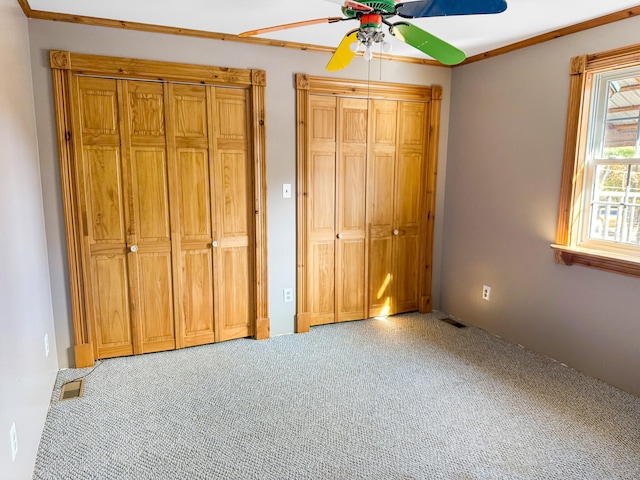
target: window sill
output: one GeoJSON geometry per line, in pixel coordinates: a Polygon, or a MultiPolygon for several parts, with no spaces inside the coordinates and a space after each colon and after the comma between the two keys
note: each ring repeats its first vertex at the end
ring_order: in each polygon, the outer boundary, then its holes
{"type": "Polygon", "coordinates": [[[640,277],[640,257],[588,249],[584,248],[567,246],[552,244],[551,247],[554,251],[555,262],[566,265],[581,265],[611,272],[640,277]]]}

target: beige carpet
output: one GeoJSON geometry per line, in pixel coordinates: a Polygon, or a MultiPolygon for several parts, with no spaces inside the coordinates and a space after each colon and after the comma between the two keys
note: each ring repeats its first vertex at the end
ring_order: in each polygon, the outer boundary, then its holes
{"type": "Polygon", "coordinates": [[[443,314],[410,314],[392,318],[314,327],[310,334],[282,336],[263,341],[244,339],[196,348],[103,361],[87,378],[83,399],[57,401],[62,383],[85,374],[90,370],[65,370],[59,374],[36,463],[34,479],[545,479],[640,479],[640,399],[473,328],[456,328],[437,319],[443,314]]]}

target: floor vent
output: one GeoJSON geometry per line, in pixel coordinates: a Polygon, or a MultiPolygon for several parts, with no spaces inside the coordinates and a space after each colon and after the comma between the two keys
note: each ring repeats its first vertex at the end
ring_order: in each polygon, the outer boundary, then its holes
{"type": "Polygon", "coordinates": [[[457,328],[466,328],[466,325],[460,323],[453,319],[449,317],[447,317],[440,319],[440,320],[453,326],[457,328]]]}
{"type": "Polygon", "coordinates": [[[72,399],[79,398],[83,396],[84,386],[85,379],[79,379],[81,380],[72,381],[67,383],[63,385],[60,396],[60,400],[67,400],[72,399]]]}

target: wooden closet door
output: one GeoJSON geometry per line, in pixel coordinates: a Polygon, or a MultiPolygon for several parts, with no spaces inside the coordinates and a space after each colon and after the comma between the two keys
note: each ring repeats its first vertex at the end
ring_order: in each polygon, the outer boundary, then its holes
{"type": "Polygon", "coordinates": [[[367,132],[367,100],[343,98],[337,99],[326,96],[312,96],[310,100],[310,119],[309,160],[306,170],[306,184],[308,208],[307,223],[307,238],[306,301],[311,325],[315,325],[366,318],[365,286],[366,270],[366,166],[367,132]]]}
{"type": "Polygon", "coordinates": [[[423,186],[428,118],[427,104],[416,102],[402,102],[378,100],[372,102],[371,115],[371,142],[369,150],[369,181],[368,186],[369,204],[369,317],[414,311],[418,309],[418,295],[421,233],[423,221],[423,186]]]}
{"type": "Polygon", "coordinates": [[[338,100],[338,145],[336,191],[337,202],[335,279],[336,291],[336,321],[346,321],[366,318],[365,286],[366,282],[366,217],[367,131],[368,117],[367,100],[342,98],[338,100]]]}
{"type": "Polygon", "coordinates": [[[122,157],[119,119],[122,107],[117,80],[110,79],[80,77],[73,77],[71,99],[72,103],[74,140],[77,155],[76,176],[81,224],[83,270],[88,273],[84,288],[85,298],[92,321],[95,353],[99,359],[134,354],[134,333],[132,329],[128,272],[127,226],[130,221],[127,197],[125,171],[122,157]]]}
{"type": "Polygon", "coordinates": [[[253,213],[251,172],[250,151],[250,126],[248,122],[248,94],[246,90],[209,87],[210,135],[213,151],[213,165],[214,233],[214,239],[219,244],[214,250],[215,293],[214,297],[217,307],[217,341],[254,336],[255,302],[253,259],[254,234],[252,224],[253,213]]]}
{"type": "Polygon", "coordinates": [[[368,258],[369,270],[368,284],[369,294],[369,317],[389,315],[394,311],[396,300],[396,284],[394,275],[393,248],[394,240],[396,184],[397,128],[398,102],[390,100],[371,100],[370,133],[368,174],[369,252],[368,258]]]}
{"type": "Polygon", "coordinates": [[[309,149],[304,181],[306,185],[308,212],[306,216],[306,253],[305,286],[307,311],[312,326],[334,322],[336,306],[335,295],[335,280],[336,272],[335,263],[336,183],[336,130],[337,98],[322,96],[311,96],[309,102],[309,149]]]}
{"type": "Polygon", "coordinates": [[[429,113],[426,103],[410,102],[400,102],[398,114],[398,137],[395,190],[394,235],[393,255],[394,261],[393,275],[396,286],[396,302],[392,313],[400,313],[418,310],[419,292],[419,266],[422,260],[420,244],[425,240],[421,237],[424,221],[424,184],[426,161],[427,127],[429,123],[429,113]]]}
{"type": "Polygon", "coordinates": [[[178,339],[179,346],[192,346],[215,342],[214,263],[214,241],[212,199],[211,195],[213,179],[212,156],[209,141],[209,120],[206,86],[168,85],[169,110],[168,143],[173,154],[171,172],[176,188],[172,189],[177,210],[172,227],[178,240],[174,243],[178,257],[176,272],[176,284],[179,289],[178,299],[179,304],[178,339]]]}
{"type": "Polygon", "coordinates": [[[78,151],[82,153],[77,164],[77,174],[83,223],[85,268],[91,281],[85,286],[87,302],[92,307],[96,354],[97,358],[104,358],[164,350],[175,348],[172,288],[172,262],[164,118],[163,88],[160,84],[85,77],[75,77],[76,106],[74,122],[81,134],[76,140],[78,151]]]}
{"type": "Polygon", "coordinates": [[[254,236],[250,221],[252,217],[252,186],[249,154],[250,148],[247,91],[240,90],[184,85],[171,85],[169,96],[171,104],[171,141],[175,148],[174,168],[176,202],[179,220],[173,225],[179,237],[175,247],[180,251],[178,267],[180,288],[179,343],[183,346],[191,346],[253,335],[255,294],[253,288],[252,251],[254,236]]]}
{"type": "Polygon", "coordinates": [[[165,133],[164,96],[162,84],[136,81],[122,81],[125,104],[123,122],[123,150],[130,210],[127,234],[130,288],[132,299],[132,320],[136,334],[134,338],[134,354],[176,349],[174,321],[173,288],[173,275],[166,137],[165,133]]]}
{"type": "Polygon", "coordinates": [[[430,87],[340,80],[299,74],[296,78],[298,107],[298,306],[296,332],[306,332],[314,325],[420,310],[426,312],[431,310],[431,274],[434,201],[436,177],[438,127],[442,89],[437,86],[430,87]]]}

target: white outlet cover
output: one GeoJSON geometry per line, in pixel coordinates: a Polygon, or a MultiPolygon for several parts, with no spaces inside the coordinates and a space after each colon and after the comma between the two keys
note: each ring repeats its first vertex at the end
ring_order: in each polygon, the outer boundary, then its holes
{"type": "Polygon", "coordinates": [[[487,301],[490,301],[491,291],[491,287],[484,285],[483,288],[482,294],[482,298],[487,301]]]}
{"type": "Polygon", "coordinates": [[[289,303],[293,302],[293,289],[291,288],[285,288],[283,291],[283,299],[284,303],[289,303]]]}
{"type": "Polygon", "coordinates": [[[12,454],[12,461],[15,461],[18,449],[17,433],[15,423],[12,423],[12,425],[10,431],[10,442],[12,454]]]}
{"type": "Polygon", "coordinates": [[[291,184],[283,184],[283,198],[291,198],[292,193],[291,192],[291,184]]]}

